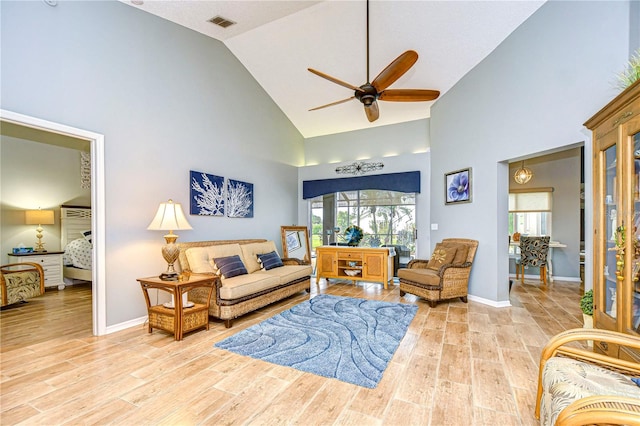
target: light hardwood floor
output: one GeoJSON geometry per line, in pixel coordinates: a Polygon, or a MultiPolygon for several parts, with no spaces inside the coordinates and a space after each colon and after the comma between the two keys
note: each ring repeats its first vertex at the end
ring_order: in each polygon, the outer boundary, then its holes
{"type": "Polygon", "coordinates": [[[318,285],[313,280],[311,296],[322,293],[418,304],[419,310],[376,389],[369,389],[248,358],[214,348],[212,344],[310,297],[303,293],[236,320],[231,330],[213,322],[209,331],[192,332],[179,342],[160,330],[148,335],[145,324],[99,338],[91,335],[91,298],[89,286],[74,286],[61,291],[54,290],[23,305],[0,311],[1,329],[0,425],[71,424],[250,425],[533,425],[537,370],[540,350],[549,337],[565,329],[581,326],[579,283],[556,282],[541,290],[539,281],[515,282],[511,294],[512,307],[496,309],[473,301],[442,303],[434,308],[410,295],[400,299],[397,285],[385,291],[380,284],[321,281],[318,285]]]}

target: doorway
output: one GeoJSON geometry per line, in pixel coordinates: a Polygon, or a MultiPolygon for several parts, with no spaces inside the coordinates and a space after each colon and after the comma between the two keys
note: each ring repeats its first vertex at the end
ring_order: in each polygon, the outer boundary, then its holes
{"type": "Polygon", "coordinates": [[[87,140],[90,146],[91,168],[91,192],[93,249],[92,258],[92,333],[97,336],[106,334],[106,313],[105,262],[105,208],[104,204],[105,194],[104,163],[104,135],[76,128],[5,110],[0,110],[0,123],[8,123],[58,135],[65,135],[73,138],[87,140]]]}
{"type": "MultiPolygon", "coordinates": [[[[590,165],[585,166],[586,143],[579,143],[548,152],[539,153],[523,158],[509,160],[508,187],[510,197],[507,224],[510,238],[516,233],[520,235],[549,235],[556,248],[551,251],[553,255],[553,279],[579,283],[584,279],[581,273],[581,256],[588,244],[584,224],[588,223],[585,206],[588,201],[585,196],[585,188],[590,187],[590,165]],[[523,166],[530,170],[533,176],[527,183],[519,183],[515,176],[523,166]],[[549,203],[544,204],[543,195],[547,197],[549,203]],[[538,203],[532,200],[537,196],[538,203]]],[[[509,275],[515,275],[515,265],[516,249],[510,245],[509,275]]],[[[532,276],[538,275],[535,270],[532,276]]]]}

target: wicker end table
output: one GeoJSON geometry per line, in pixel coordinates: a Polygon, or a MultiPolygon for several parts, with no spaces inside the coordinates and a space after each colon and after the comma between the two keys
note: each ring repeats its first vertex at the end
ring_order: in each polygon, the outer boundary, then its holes
{"type": "Polygon", "coordinates": [[[152,333],[153,328],[160,329],[174,334],[175,340],[182,340],[183,333],[202,328],[209,330],[209,320],[208,313],[210,300],[214,287],[215,277],[211,275],[192,275],[188,280],[178,281],[163,281],[157,277],[141,278],[137,279],[141,286],[147,306],[148,314],[148,332],[152,333]],[[196,303],[189,307],[183,307],[182,295],[190,290],[199,287],[209,287],[209,294],[206,304],[196,303]],[[167,308],[164,304],[152,305],[148,292],[149,289],[158,289],[172,294],[175,306],[167,308]]]}

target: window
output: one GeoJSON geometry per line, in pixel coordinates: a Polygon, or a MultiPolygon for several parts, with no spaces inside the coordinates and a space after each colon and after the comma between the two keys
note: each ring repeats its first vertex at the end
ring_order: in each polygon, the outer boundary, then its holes
{"type": "Polygon", "coordinates": [[[310,206],[312,229],[312,249],[327,242],[323,238],[323,217],[330,217],[330,213],[324,209],[335,209],[335,222],[334,226],[340,229],[339,234],[331,236],[331,241],[341,242],[344,230],[351,225],[357,225],[363,229],[364,237],[360,245],[367,247],[378,247],[384,245],[399,245],[404,246],[413,253],[415,252],[415,193],[408,193],[384,190],[363,190],[359,191],[343,191],[335,194],[335,206],[326,205],[322,196],[316,197],[310,200],[310,206]]]}
{"type": "Polygon", "coordinates": [[[311,228],[311,250],[315,252],[315,248],[324,244],[323,236],[323,196],[319,196],[310,200],[311,228]]]}
{"type": "MultiPolygon", "coordinates": [[[[551,235],[552,231],[552,196],[553,188],[537,188],[539,189],[517,190],[511,190],[509,194],[509,236],[516,232],[522,235],[540,236],[543,235],[551,235]]],[[[513,247],[510,247],[510,253],[514,252],[513,247]]]]}

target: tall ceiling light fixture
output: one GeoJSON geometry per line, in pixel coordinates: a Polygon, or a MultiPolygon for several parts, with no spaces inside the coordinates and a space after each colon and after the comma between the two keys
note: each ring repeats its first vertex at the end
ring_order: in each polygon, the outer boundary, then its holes
{"type": "Polygon", "coordinates": [[[532,170],[524,166],[524,161],[522,161],[520,168],[515,171],[514,178],[515,182],[519,184],[525,184],[530,181],[533,175],[533,174],[532,170]]]}

